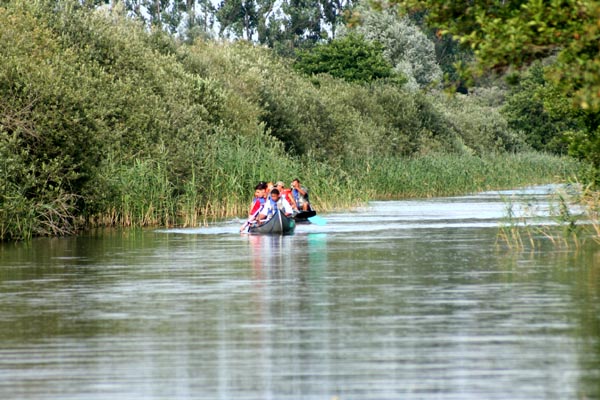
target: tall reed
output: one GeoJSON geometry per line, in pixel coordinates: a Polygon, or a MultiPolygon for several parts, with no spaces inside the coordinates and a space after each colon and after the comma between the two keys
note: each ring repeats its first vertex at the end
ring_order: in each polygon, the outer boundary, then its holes
{"type": "Polygon", "coordinates": [[[584,187],[576,184],[563,187],[554,192],[548,201],[548,217],[539,217],[539,210],[527,204],[519,205],[523,212],[518,216],[511,211],[515,205],[509,202],[505,223],[500,226],[498,237],[498,243],[504,245],[510,249],[521,250],[525,247],[524,244],[528,243],[531,249],[535,249],[541,240],[550,241],[554,247],[573,248],[579,248],[586,242],[590,240],[600,244],[600,192],[589,186],[584,187]],[[523,237],[528,239],[524,243],[523,237]]]}
{"type": "Polygon", "coordinates": [[[469,193],[486,190],[517,187],[525,185],[538,184],[561,181],[576,174],[578,163],[570,159],[536,153],[504,154],[484,156],[452,155],[439,155],[408,158],[376,158],[352,164],[355,174],[363,177],[362,187],[370,193],[371,198],[384,199],[399,198],[445,196],[469,193]]]}
{"type": "Polygon", "coordinates": [[[262,141],[265,137],[252,139],[221,136],[205,146],[203,158],[195,161],[185,177],[174,175],[169,172],[168,160],[159,161],[137,160],[132,165],[109,169],[108,173],[113,198],[100,218],[96,218],[96,225],[147,226],[198,226],[216,219],[244,216],[248,209],[254,186],[258,181],[273,181],[282,180],[289,186],[292,179],[297,178],[309,188],[312,204],[321,212],[352,208],[373,199],[383,199],[455,195],[500,188],[512,188],[524,185],[545,183],[563,180],[575,171],[575,165],[569,159],[533,154],[482,157],[443,155],[414,158],[383,158],[363,159],[333,164],[287,157],[276,142],[270,147],[252,145],[248,140],[262,141]]]}

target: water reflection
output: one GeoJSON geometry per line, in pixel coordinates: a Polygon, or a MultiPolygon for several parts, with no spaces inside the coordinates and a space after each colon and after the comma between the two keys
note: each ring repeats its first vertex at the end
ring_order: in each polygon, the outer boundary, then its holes
{"type": "Polygon", "coordinates": [[[327,227],[299,226],[293,236],[238,235],[239,224],[227,223],[207,229],[156,231],[109,231],[83,237],[45,240],[0,247],[0,394],[6,399],[160,399],[164,398],[251,399],[482,399],[600,398],[600,251],[593,245],[574,252],[543,245],[529,253],[504,252],[495,247],[497,220],[503,216],[502,201],[496,193],[468,197],[405,202],[379,202],[358,213],[327,216],[327,227]]]}

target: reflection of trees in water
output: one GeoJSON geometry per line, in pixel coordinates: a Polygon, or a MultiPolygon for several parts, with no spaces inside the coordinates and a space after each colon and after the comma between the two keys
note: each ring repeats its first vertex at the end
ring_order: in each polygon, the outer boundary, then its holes
{"type": "Polygon", "coordinates": [[[576,309],[572,311],[578,314],[579,324],[579,341],[584,350],[577,352],[580,356],[581,371],[586,371],[580,378],[580,388],[578,392],[581,398],[600,398],[600,250],[596,245],[571,254],[565,265],[573,268],[565,268],[565,277],[567,281],[575,280],[573,295],[576,309]],[[573,269],[574,276],[570,276],[569,269],[573,269]]]}
{"type": "Polygon", "coordinates": [[[574,340],[578,348],[576,352],[580,366],[578,394],[581,398],[600,398],[600,250],[596,244],[590,243],[576,250],[557,249],[553,244],[548,242],[535,251],[527,252],[509,252],[503,260],[500,268],[516,272],[506,275],[512,283],[528,282],[544,291],[544,281],[562,284],[567,292],[563,301],[567,301],[564,310],[558,312],[558,316],[571,325],[575,336],[574,340]],[[528,264],[536,268],[525,268],[528,264]]]}
{"type": "MultiPolygon", "coordinates": [[[[260,382],[260,387],[267,393],[309,393],[312,387],[311,378],[287,381],[285,388],[280,386],[286,379],[272,379],[283,374],[290,377],[304,377],[307,371],[325,371],[332,373],[330,363],[325,359],[313,356],[313,351],[323,354],[331,354],[329,334],[332,330],[326,304],[329,304],[327,285],[322,278],[327,266],[326,235],[309,234],[297,235],[289,236],[249,235],[249,242],[251,247],[254,284],[253,302],[256,311],[253,328],[259,350],[253,370],[260,382]]],[[[314,374],[314,379],[318,380],[318,374],[314,374]]]]}

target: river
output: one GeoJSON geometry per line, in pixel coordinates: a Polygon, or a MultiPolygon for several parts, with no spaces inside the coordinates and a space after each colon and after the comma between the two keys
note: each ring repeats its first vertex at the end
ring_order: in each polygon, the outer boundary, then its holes
{"type": "Polygon", "coordinates": [[[600,248],[596,245],[577,250],[553,246],[547,241],[528,251],[514,251],[497,244],[498,227],[507,210],[506,198],[546,200],[547,186],[520,190],[484,193],[468,196],[421,200],[374,202],[357,211],[324,215],[328,225],[299,225],[291,237],[239,235],[240,220],[228,221],[194,229],[152,230],[107,230],[79,236],[0,245],[0,399],[274,399],[346,400],[427,399],[600,399],[600,248]]]}

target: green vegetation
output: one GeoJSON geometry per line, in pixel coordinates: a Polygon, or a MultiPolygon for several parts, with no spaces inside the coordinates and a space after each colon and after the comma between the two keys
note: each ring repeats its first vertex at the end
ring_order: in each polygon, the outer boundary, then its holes
{"type": "Polygon", "coordinates": [[[244,42],[226,43],[199,40],[187,45],[161,30],[150,29],[116,11],[91,10],[75,1],[35,1],[16,0],[0,2],[0,123],[0,240],[26,239],[33,236],[70,234],[84,227],[108,225],[143,226],[197,225],[208,219],[244,215],[256,181],[299,178],[310,187],[316,207],[322,210],[352,206],[371,198],[445,195],[566,179],[579,167],[571,159],[532,152],[525,132],[512,129],[502,112],[500,98],[509,92],[497,87],[450,98],[443,93],[407,90],[398,83],[379,80],[368,83],[353,83],[324,74],[307,76],[294,70],[292,60],[277,57],[272,50],[244,42]]]}
{"type": "Polygon", "coordinates": [[[297,69],[309,75],[326,73],[334,77],[343,79],[349,82],[371,82],[378,79],[389,78],[394,75],[391,64],[384,59],[383,52],[383,46],[376,42],[368,42],[361,35],[351,34],[340,39],[336,39],[327,44],[319,45],[309,51],[303,51],[298,53],[299,60],[294,64],[297,69]]]}
{"type": "Polygon", "coordinates": [[[378,158],[367,165],[373,172],[369,177],[372,183],[364,182],[365,187],[369,187],[373,191],[370,198],[393,198],[446,196],[469,193],[490,189],[517,187],[531,184],[558,181],[575,173],[577,166],[576,162],[538,153],[490,155],[485,157],[458,155],[444,155],[426,156],[405,160],[378,158]]]}
{"type": "Polygon", "coordinates": [[[539,206],[535,201],[528,200],[516,205],[509,201],[507,206],[508,216],[499,231],[497,244],[515,250],[521,251],[527,246],[532,250],[537,248],[542,241],[550,241],[555,247],[572,248],[579,248],[589,242],[600,245],[600,193],[589,186],[577,185],[569,185],[552,194],[549,202],[550,208],[545,203],[542,208],[547,210],[547,217],[540,213],[539,206]],[[520,209],[519,215],[515,215],[515,206],[520,209]]]}
{"type": "Polygon", "coordinates": [[[536,61],[531,67],[519,77],[514,77],[519,80],[514,84],[502,110],[511,129],[527,132],[526,141],[535,150],[551,152],[557,154],[566,154],[568,149],[568,136],[576,132],[586,131],[587,117],[591,115],[573,107],[571,101],[567,97],[562,96],[558,88],[545,78],[543,64],[536,61]]]}
{"type": "MultiPolygon", "coordinates": [[[[517,1],[487,0],[442,2],[435,0],[392,0],[388,3],[401,6],[401,12],[414,13],[426,13],[429,26],[439,28],[439,36],[449,36],[472,49],[477,61],[467,69],[476,73],[489,70],[505,72],[528,65],[537,60],[547,60],[544,75],[549,84],[548,88],[530,91],[523,95],[534,97],[529,105],[536,109],[543,104],[543,118],[547,118],[546,126],[562,113],[561,121],[568,125],[577,120],[584,120],[585,126],[582,130],[577,127],[563,136],[571,154],[591,165],[588,178],[596,184],[600,184],[600,54],[598,45],[600,41],[600,3],[595,0],[554,0],[550,1],[528,0],[517,1]]],[[[547,142],[544,133],[537,132],[532,140],[536,146],[557,146],[557,142],[551,139],[547,142]]],[[[510,108],[527,106],[515,98],[515,103],[510,108]]],[[[380,5],[388,6],[387,2],[379,1],[380,5]]]]}

